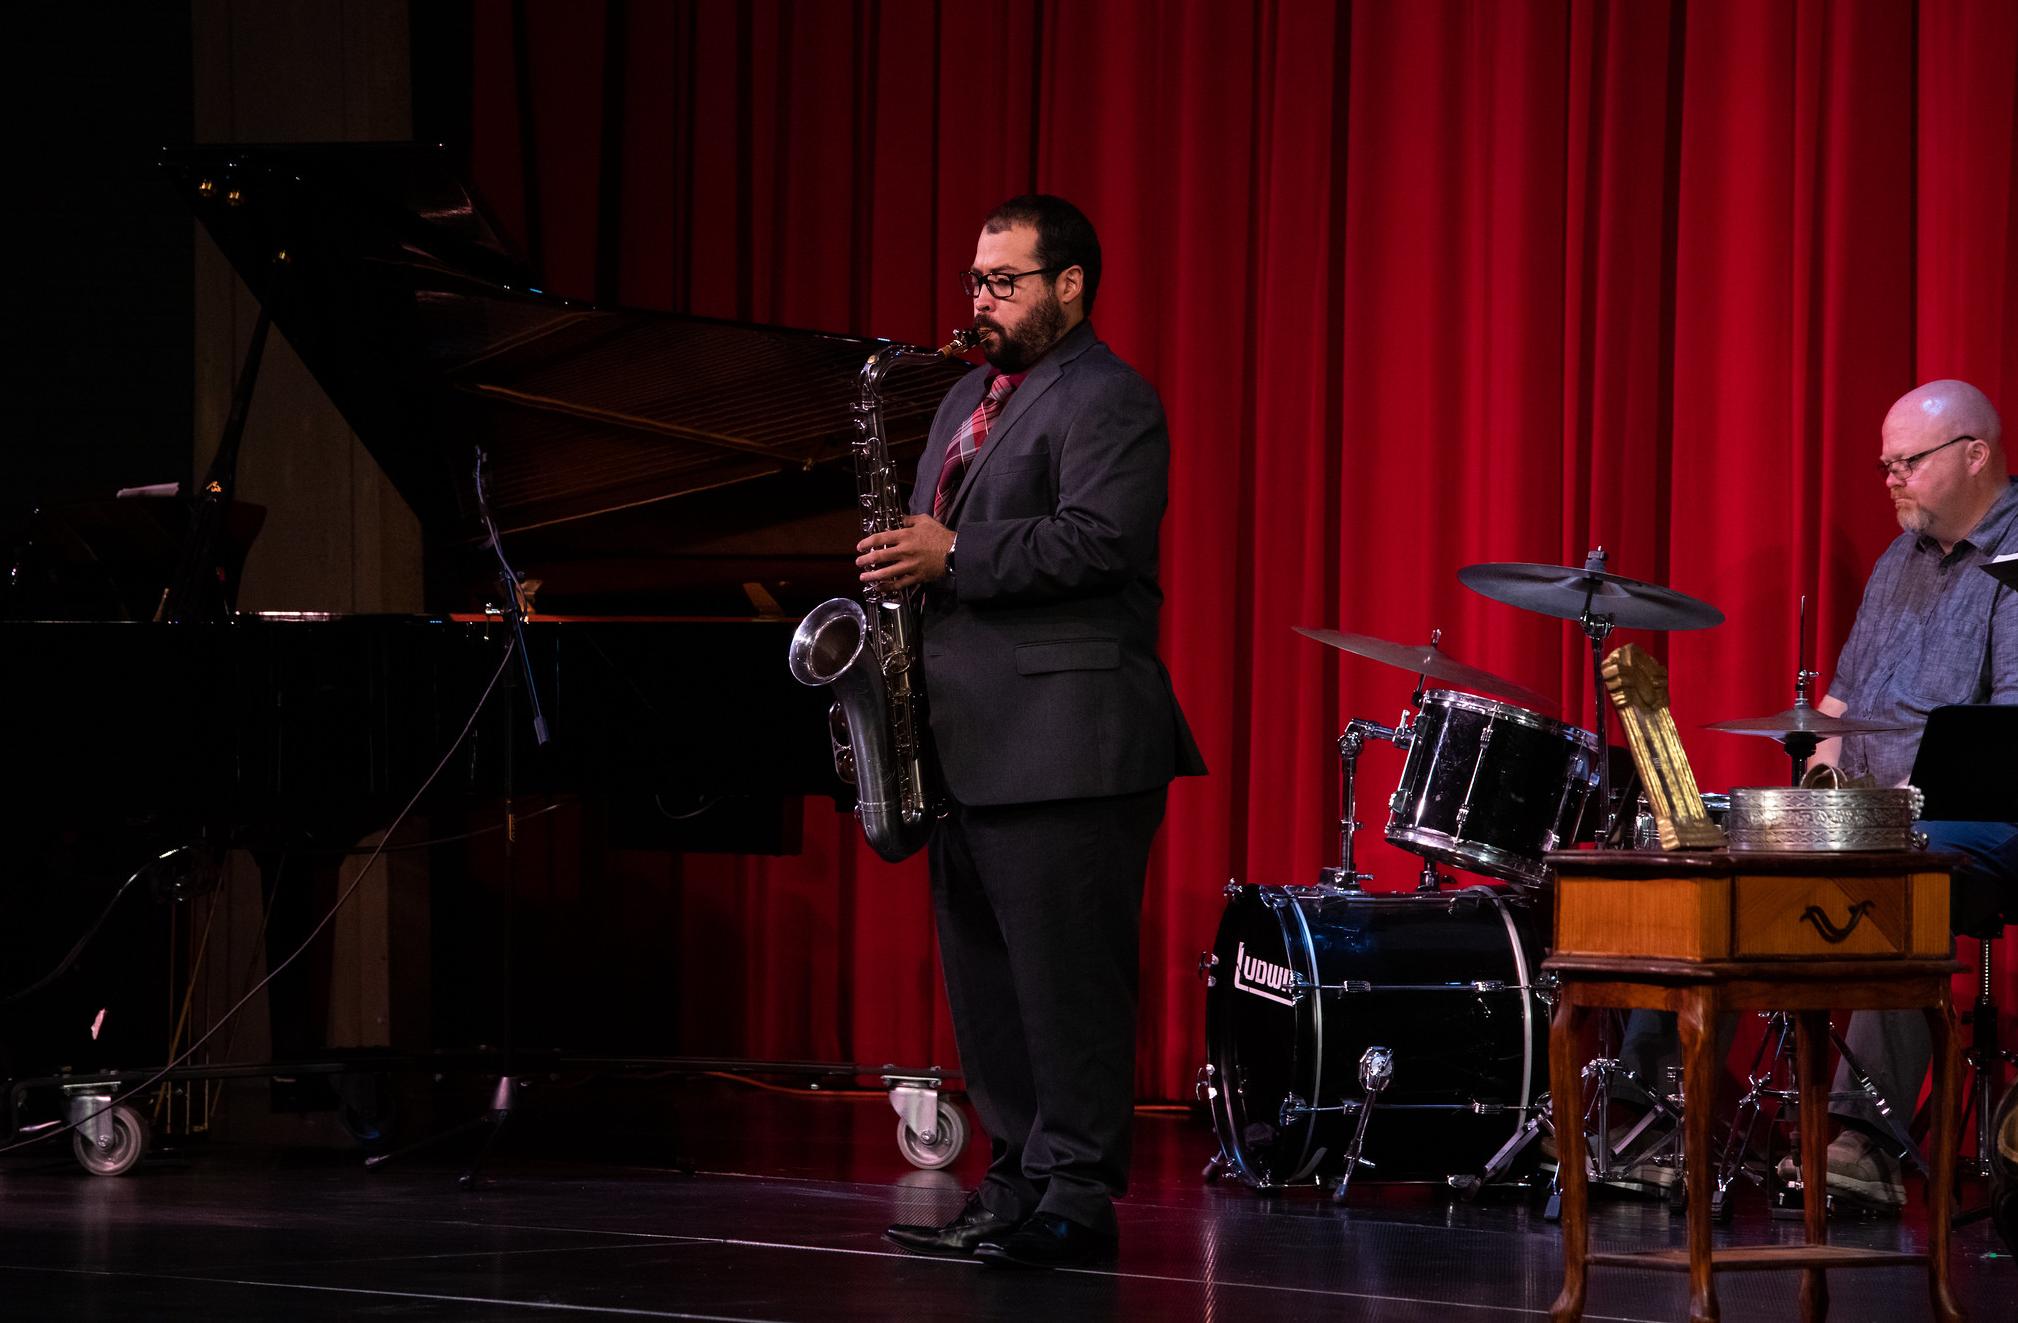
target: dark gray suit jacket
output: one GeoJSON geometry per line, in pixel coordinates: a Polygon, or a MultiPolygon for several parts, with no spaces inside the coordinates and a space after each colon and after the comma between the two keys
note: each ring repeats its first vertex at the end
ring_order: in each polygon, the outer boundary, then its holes
{"type": "MultiPolygon", "coordinates": [[[[1084,322],[1053,347],[1009,398],[944,517],[958,533],[955,575],[927,592],[922,641],[930,724],[947,788],[961,804],[994,805],[1113,795],[1147,790],[1206,769],[1155,649],[1161,594],[1157,585],[1158,531],[1167,500],[1168,434],[1155,389],[1116,357],[1084,322]]],[[[948,440],[978,403],[992,374],[977,370],[952,389],[937,412],[921,462],[911,510],[929,513],[948,440]]]]}

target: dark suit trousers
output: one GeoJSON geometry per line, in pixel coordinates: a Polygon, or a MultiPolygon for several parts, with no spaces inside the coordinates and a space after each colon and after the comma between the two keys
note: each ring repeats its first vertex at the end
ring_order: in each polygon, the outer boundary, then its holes
{"type": "Polygon", "coordinates": [[[985,807],[955,805],[934,832],[929,855],[942,961],[967,1090],[992,1141],[991,1164],[980,1191],[983,1204],[998,1216],[1020,1218],[1040,1209],[1103,1232],[1115,1229],[1112,1198],[1125,1190],[1133,1106],[1140,911],[1150,845],[1163,816],[1167,790],[1083,800],[985,807]]]}

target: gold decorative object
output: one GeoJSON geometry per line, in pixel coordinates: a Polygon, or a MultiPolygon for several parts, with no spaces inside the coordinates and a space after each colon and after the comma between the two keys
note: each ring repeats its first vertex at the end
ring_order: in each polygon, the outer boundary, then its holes
{"type": "Polygon", "coordinates": [[[1607,693],[1618,712],[1654,818],[1662,850],[1720,849],[1725,845],[1725,834],[1710,819],[1670,711],[1666,668],[1634,644],[1625,644],[1605,658],[1601,669],[1607,693]]]}

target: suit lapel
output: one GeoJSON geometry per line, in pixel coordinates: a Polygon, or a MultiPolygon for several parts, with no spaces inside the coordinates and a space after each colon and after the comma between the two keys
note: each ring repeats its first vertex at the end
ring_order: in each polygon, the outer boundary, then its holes
{"type": "Polygon", "coordinates": [[[969,464],[947,512],[947,526],[955,527],[979,472],[1002,447],[1014,426],[1059,379],[1067,366],[1095,342],[1090,322],[1083,322],[1064,338],[1031,372],[1011,395],[976,456],[969,464]]]}

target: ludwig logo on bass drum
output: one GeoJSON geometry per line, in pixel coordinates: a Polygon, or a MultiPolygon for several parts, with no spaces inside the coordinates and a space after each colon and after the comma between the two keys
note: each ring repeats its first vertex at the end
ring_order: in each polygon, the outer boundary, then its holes
{"type": "Polygon", "coordinates": [[[1294,984],[1294,974],[1290,968],[1246,955],[1244,941],[1238,944],[1234,980],[1235,989],[1287,1006],[1295,1005],[1293,997],[1282,994],[1294,984]]]}

